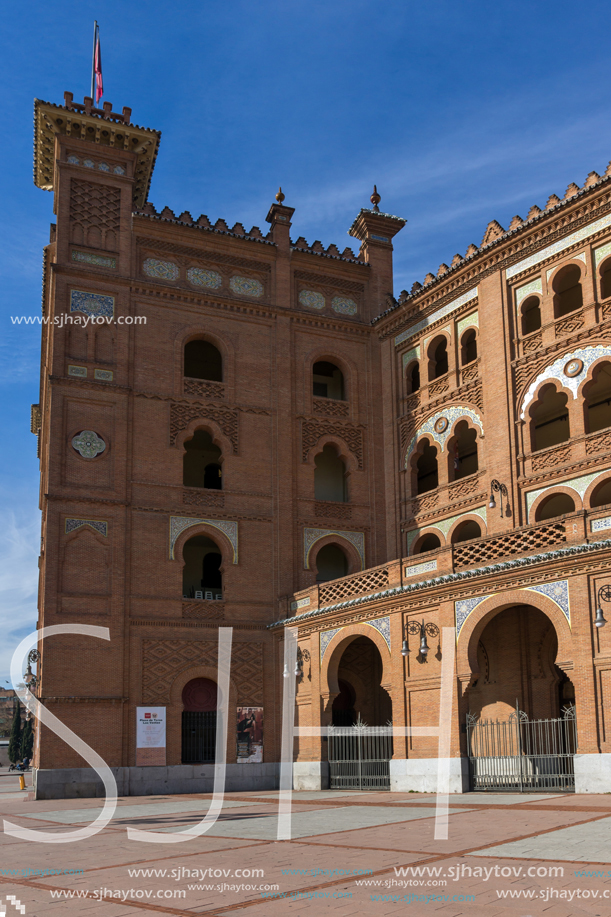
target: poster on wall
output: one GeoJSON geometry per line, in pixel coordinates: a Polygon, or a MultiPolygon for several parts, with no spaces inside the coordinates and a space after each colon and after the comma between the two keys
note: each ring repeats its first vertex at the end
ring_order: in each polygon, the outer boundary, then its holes
{"type": "Polygon", "coordinates": [[[263,759],[263,707],[241,706],[237,708],[237,763],[262,763],[263,759]]]}
{"type": "Polygon", "coordinates": [[[136,733],[136,766],[166,766],[166,707],[155,706],[157,707],[136,707],[137,728],[136,733]]]}

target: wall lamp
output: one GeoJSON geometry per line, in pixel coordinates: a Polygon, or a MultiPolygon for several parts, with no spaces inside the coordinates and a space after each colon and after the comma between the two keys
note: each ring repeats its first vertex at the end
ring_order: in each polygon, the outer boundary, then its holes
{"type": "Polygon", "coordinates": [[[490,509],[494,509],[496,506],[496,502],[494,498],[494,494],[495,492],[499,493],[501,497],[500,514],[502,519],[504,515],[503,508],[503,499],[507,500],[506,501],[505,515],[510,518],[511,514],[511,510],[508,498],[508,490],[505,484],[502,483],[495,479],[491,480],[491,488],[489,504],[488,505],[490,509]]]}
{"type": "Polygon", "coordinates": [[[595,621],[595,625],[597,628],[601,628],[605,626],[607,622],[604,616],[602,608],[602,602],[611,602],[611,585],[604,585],[599,588],[597,595],[597,604],[595,621]]]}
{"type": "Polygon", "coordinates": [[[423,620],[420,624],[414,620],[405,624],[405,633],[401,652],[403,657],[407,657],[410,653],[407,637],[408,634],[420,636],[420,641],[419,654],[425,659],[429,651],[429,647],[427,641],[427,635],[430,637],[438,637],[440,632],[438,627],[433,623],[427,623],[426,626],[423,620]]]}
{"type": "MultiPolygon", "coordinates": [[[[298,647],[297,652],[296,663],[294,673],[295,677],[299,679],[303,676],[303,664],[304,660],[309,662],[311,658],[309,650],[298,647]]],[[[283,673],[283,677],[286,678],[290,677],[290,673],[288,664],[285,664],[283,673]]]]}

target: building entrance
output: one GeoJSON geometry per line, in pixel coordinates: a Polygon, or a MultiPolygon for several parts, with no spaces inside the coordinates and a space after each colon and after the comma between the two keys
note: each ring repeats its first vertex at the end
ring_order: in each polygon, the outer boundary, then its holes
{"type": "Polygon", "coordinates": [[[573,684],[569,678],[555,663],[558,645],[556,632],[550,619],[533,606],[521,605],[502,611],[489,622],[481,634],[477,648],[479,675],[468,692],[469,709],[466,726],[471,785],[471,790],[540,791],[569,791],[574,789],[574,758],[577,742],[573,684]]]}
{"type": "Polygon", "coordinates": [[[393,753],[392,738],[392,703],[389,694],[381,685],[383,666],[379,651],[374,643],[366,637],[357,637],[343,650],[338,669],[339,694],[335,697],[332,708],[332,726],[329,733],[328,747],[330,774],[330,789],[390,789],[390,772],[389,763],[393,753]]]}
{"type": "Polygon", "coordinates": [[[193,764],[214,763],[215,759],[217,716],[217,686],[215,682],[205,678],[196,678],[187,683],[183,690],[182,697],[183,702],[182,725],[182,764],[193,764]]]}

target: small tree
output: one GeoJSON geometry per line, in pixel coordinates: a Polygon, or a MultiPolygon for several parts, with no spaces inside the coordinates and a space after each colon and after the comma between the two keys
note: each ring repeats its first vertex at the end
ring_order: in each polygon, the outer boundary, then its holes
{"type": "Polygon", "coordinates": [[[21,714],[18,700],[15,705],[13,719],[10,733],[8,749],[8,755],[9,759],[13,764],[20,760],[21,740],[21,714]]]}
{"type": "Polygon", "coordinates": [[[34,734],[31,720],[26,719],[24,727],[22,732],[20,746],[20,755],[21,759],[27,757],[31,760],[33,752],[34,734]]]}

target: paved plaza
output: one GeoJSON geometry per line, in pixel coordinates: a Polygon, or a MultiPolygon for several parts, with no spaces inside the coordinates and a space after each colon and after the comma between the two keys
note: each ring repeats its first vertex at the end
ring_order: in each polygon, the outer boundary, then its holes
{"type": "MultiPolygon", "coordinates": [[[[37,843],[0,834],[0,913],[34,915],[84,915],[88,917],[141,917],[145,915],[242,914],[246,917],[294,915],[393,915],[397,914],[504,917],[607,915],[611,912],[611,796],[476,794],[450,797],[448,839],[435,840],[435,796],[425,794],[332,792],[292,794],[291,840],[278,841],[278,793],[226,793],[221,814],[206,834],[176,844],[162,838],[201,822],[211,803],[209,794],[120,798],[111,823],[94,837],[73,843],[37,843]],[[147,843],[128,839],[129,827],[159,834],[161,843],[147,843]]],[[[101,800],[34,801],[29,785],[21,792],[16,776],[1,774],[0,812],[11,823],[60,836],[90,824],[102,810],[101,800]]]]}

